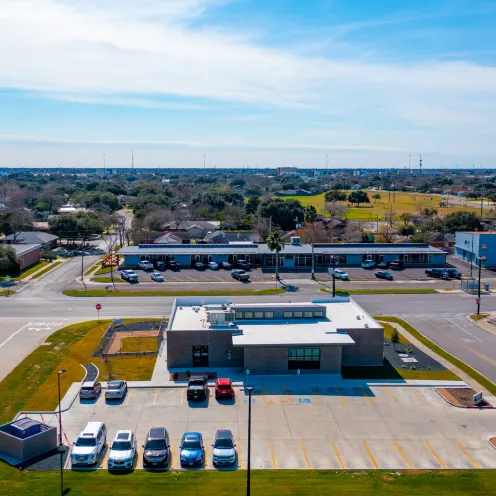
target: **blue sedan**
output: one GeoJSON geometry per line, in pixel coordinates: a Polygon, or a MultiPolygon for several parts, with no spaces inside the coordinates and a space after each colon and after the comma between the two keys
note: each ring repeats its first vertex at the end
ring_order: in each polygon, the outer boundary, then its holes
{"type": "Polygon", "coordinates": [[[375,272],[375,275],[377,278],[389,280],[393,280],[393,275],[391,274],[387,271],[379,271],[379,270],[375,272]]]}
{"type": "Polygon", "coordinates": [[[179,447],[180,449],[180,460],[181,466],[188,466],[203,465],[205,456],[203,441],[202,436],[199,432],[186,432],[183,436],[179,447]]]}

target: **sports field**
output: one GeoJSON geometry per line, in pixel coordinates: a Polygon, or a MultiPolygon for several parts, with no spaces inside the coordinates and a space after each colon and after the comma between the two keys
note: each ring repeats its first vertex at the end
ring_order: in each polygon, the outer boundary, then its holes
{"type": "MultiPolygon", "coordinates": [[[[426,207],[433,207],[437,209],[439,215],[443,215],[458,211],[467,211],[480,213],[480,209],[474,206],[470,206],[459,204],[453,204],[453,206],[444,208],[438,206],[443,197],[439,195],[433,195],[416,193],[398,192],[389,194],[388,191],[367,191],[371,204],[364,204],[359,207],[351,205],[347,212],[347,218],[351,220],[358,220],[373,221],[377,219],[377,214],[381,218],[392,210],[397,215],[406,212],[414,214],[419,213],[420,209],[426,207]],[[375,194],[379,194],[382,198],[376,200],[372,198],[375,194]]],[[[313,196],[288,196],[283,199],[295,199],[301,202],[303,206],[314,205],[317,209],[318,213],[325,214],[324,206],[325,202],[325,193],[313,196]]],[[[339,204],[345,206],[349,205],[348,202],[340,202],[339,204]]],[[[487,207],[484,211],[488,212],[487,207]]]]}

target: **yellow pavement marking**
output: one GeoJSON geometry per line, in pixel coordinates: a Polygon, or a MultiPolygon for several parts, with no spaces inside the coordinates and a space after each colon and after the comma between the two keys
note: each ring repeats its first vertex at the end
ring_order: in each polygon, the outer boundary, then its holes
{"type": "Polygon", "coordinates": [[[263,388],[261,386],[260,389],[260,393],[262,397],[262,399],[265,404],[267,404],[266,394],[263,388]]]}
{"type": "Polygon", "coordinates": [[[392,393],[387,386],[384,386],[384,388],[386,391],[391,397],[395,403],[398,403],[398,400],[397,399],[392,393]]]}
{"type": "Polygon", "coordinates": [[[365,389],[361,386],[360,388],[370,404],[374,404],[373,403],[371,398],[365,389]]]}
{"type": "Polygon", "coordinates": [[[172,445],[171,454],[170,463],[170,467],[172,470],[173,466],[175,453],[176,445],[174,442],[172,445]]]}
{"type": "Polygon", "coordinates": [[[182,388],[181,391],[181,406],[184,402],[184,398],[186,389],[184,388],[182,388]]]}
{"type": "Polygon", "coordinates": [[[416,396],[420,403],[424,403],[424,402],[422,398],[415,390],[412,386],[408,385],[408,387],[413,393],[416,396]]]}
{"type": "Polygon", "coordinates": [[[311,469],[310,463],[306,452],[305,446],[303,441],[300,441],[301,447],[306,464],[308,469],[311,469]]]}
{"type": "Polygon", "coordinates": [[[363,443],[366,450],[375,468],[378,469],[379,467],[374,457],[373,456],[371,451],[367,443],[364,441],[363,443]]]}
{"type": "Polygon", "coordinates": [[[156,390],[153,403],[154,407],[156,404],[156,402],[159,390],[157,387],[156,390]]]}
{"type": "Polygon", "coordinates": [[[293,400],[291,396],[291,393],[288,387],[286,386],[284,386],[284,389],[287,395],[288,395],[289,403],[292,404],[293,404],[293,400]]]}
{"type": "Polygon", "coordinates": [[[138,453],[138,455],[136,463],[136,467],[139,468],[141,467],[142,469],[142,457],[143,449],[144,448],[140,447],[138,453]]]}
{"type": "Polygon", "coordinates": [[[278,468],[277,467],[275,459],[275,456],[273,448],[272,443],[269,442],[269,447],[271,452],[272,464],[274,469],[278,468]]]}
{"type": "Polygon", "coordinates": [[[334,442],[332,442],[332,445],[337,458],[342,469],[345,469],[345,467],[339,452],[334,442]]]}
{"type": "Polygon", "coordinates": [[[97,406],[100,406],[105,400],[105,396],[103,392],[103,390],[100,394],[100,395],[96,403],[97,406]]]}
{"type": "Polygon", "coordinates": [[[335,388],[336,392],[340,395],[341,401],[342,399],[343,404],[346,404],[346,401],[344,397],[341,393],[341,392],[340,388],[335,388]]]}
{"type": "Polygon", "coordinates": [[[320,403],[320,400],[317,394],[317,393],[311,385],[310,388],[310,389],[312,393],[315,397],[315,403],[318,404],[320,403]]]}
{"type": "Polygon", "coordinates": [[[425,443],[428,448],[440,464],[442,467],[446,469],[447,467],[445,464],[438,455],[427,441],[425,443]]]}
{"type": "Polygon", "coordinates": [[[99,468],[104,468],[106,461],[110,451],[110,446],[107,446],[107,449],[103,459],[99,466],[99,468]]]}
{"type": "Polygon", "coordinates": [[[413,469],[413,467],[408,459],[404,453],[402,449],[399,444],[395,441],[394,443],[396,447],[400,453],[404,460],[407,464],[410,469],[413,469]]]}
{"type": "Polygon", "coordinates": [[[237,449],[238,455],[238,468],[242,468],[241,450],[241,444],[239,440],[238,439],[237,445],[238,451],[237,449]]]}
{"type": "Polygon", "coordinates": [[[124,404],[124,406],[126,406],[128,405],[133,392],[133,389],[129,389],[127,392],[126,398],[124,404]]]}
{"type": "Polygon", "coordinates": [[[208,461],[209,455],[208,450],[208,446],[205,446],[205,467],[209,466],[208,465],[208,461]]]}
{"type": "Polygon", "coordinates": [[[481,468],[480,466],[465,449],[457,440],[456,444],[465,455],[473,464],[476,468],[480,469],[481,468]]]}

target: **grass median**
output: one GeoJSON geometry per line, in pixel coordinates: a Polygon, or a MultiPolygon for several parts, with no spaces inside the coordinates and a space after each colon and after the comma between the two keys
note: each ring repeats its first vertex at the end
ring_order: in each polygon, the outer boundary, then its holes
{"type": "MultiPolygon", "coordinates": [[[[365,496],[388,495],[415,496],[433,495],[440,496],[465,496],[475,491],[480,495],[493,495],[496,484],[496,470],[448,471],[395,471],[281,470],[252,470],[251,491],[252,496],[265,496],[268,491],[279,496],[321,496],[335,494],[365,496]]],[[[76,496],[153,496],[157,495],[206,496],[240,496],[246,494],[246,470],[230,471],[173,471],[156,473],[139,470],[129,474],[112,474],[104,469],[92,472],[65,471],[64,486],[71,491],[67,493],[76,496]]],[[[0,494],[26,496],[40,496],[59,494],[60,476],[57,471],[45,472],[20,472],[1,463],[0,468],[0,494]]]]}
{"type": "Polygon", "coordinates": [[[125,291],[110,292],[103,290],[64,290],[63,294],[67,296],[76,297],[125,297],[148,296],[204,296],[247,296],[251,295],[256,296],[284,294],[286,290],[271,288],[270,289],[256,290],[201,290],[181,291],[175,290],[149,291],[145,290],[141,291],[125,291]]]}
{"type": "Polygon", "coordinates": [[[5,289],[4,290],[0,290],[0,296],[6,296],[10,295],[15,294],[15,291],[11,289],[12,290],[5,289]]]}
{"type": "Polygon", "coordinates": [[[401,319],[396,317],[390,317],[378,316],[377,319],[382,321],[396,323],[401,326],[420,342],[431,350],[457,367],[477,382],[493,395],[496,395],[496,385],[484,376],[465,363],[455,357],[434,343],[422,334],[416,329],[408,323],[401,319]]]}
{"type": "Polygon", "coordinates": [[[63,263],[62,261],[56,261],[58,262],[53,262],[49,265],[32,276],[32,279],[36,279],[40,277],[50,271],[54,269],[63,263]]]}
{"type": "Polygon", "coordinates": [[[92,276],[91,281],[95,282],[104,283],[113,283],[111,282],[118,283],[123,283],[124,281],[120,278],[116,276],[112,279],[111,277],[93,277],[92,276]]]}
{"type": "MultiPolygon", "coordinates": [[[[396,289],[393,288],[389,289],[352,289],[346,290],[340,289],[336,289],[336,295],[339,296],[357,295],[378,294],[439,294],[436,290],[429,288],[400,288],[396,289]]],[[[324,288],[320,291],[327,293],[332,293],[332,289],[324,288]]]]}

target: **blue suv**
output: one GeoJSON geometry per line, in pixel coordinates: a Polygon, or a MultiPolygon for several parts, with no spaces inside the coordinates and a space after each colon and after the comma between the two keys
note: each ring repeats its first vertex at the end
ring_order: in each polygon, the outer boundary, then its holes
{"type": "Polygon", "coordinates": [[[183,436],[179,447],[180,449],[180,460],[181,466],[186,466],[203,465],[205,456],[203,440],[201,434],[197,432],[186,432],[183,436]]]}

